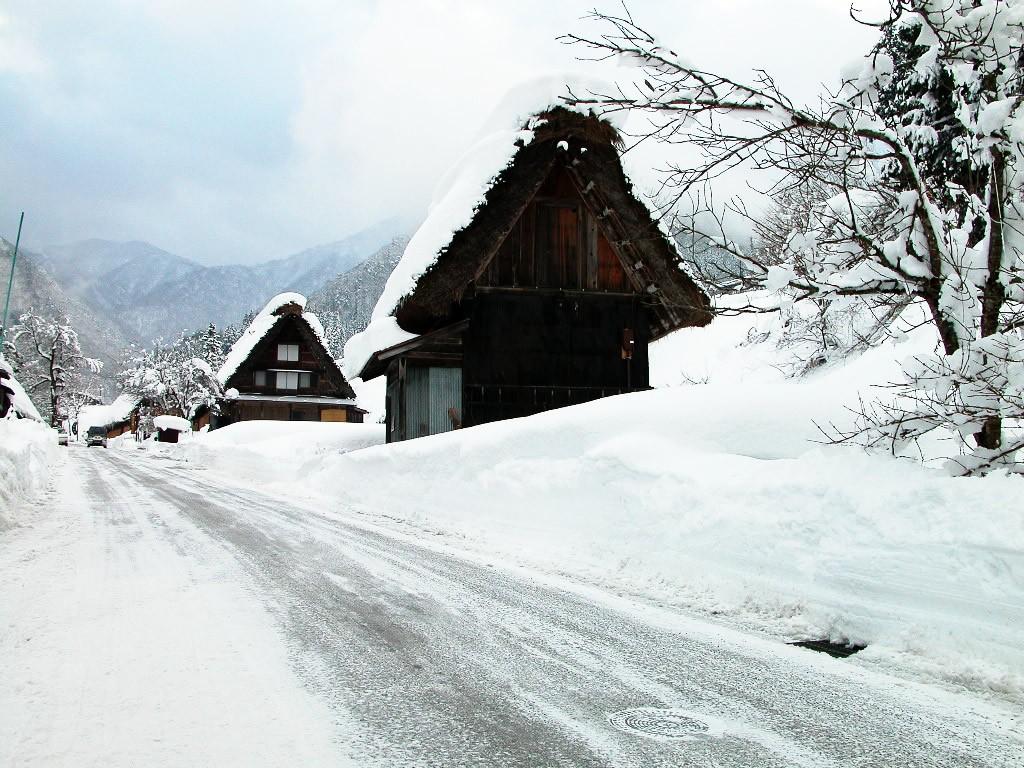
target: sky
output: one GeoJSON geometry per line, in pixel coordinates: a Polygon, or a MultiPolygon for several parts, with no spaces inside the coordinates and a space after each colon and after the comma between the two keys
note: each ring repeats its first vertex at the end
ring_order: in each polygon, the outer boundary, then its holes
{"type": "MultiPolygon", "coordinates": [[[[613,80],[630,78],[633,71],[577,60],[583,52],[555,40],[568,31],[595,35],[601,30],[584,16],[595,7],[616,12],[620,4],[595,0],[387,0],[89,0],[0,0],[0,235],[13,241],[19,211],[26,211],[23,243],[35,248],[82,239],[143,240],[203,264],[256,263],[338,239],[393,216],[411,224],[424,218],[437,181],[479,137],[506,93],[526,79],[572,72],[613,80]]],[[[850,21],[845,0],[634,0],[628,7],[638,22],[695,65],[747,79],[754,68],[766,69],[799,101],[808,101],[873,44],[874,31],[850,21]]],[[[877,12],[884,0],[856,0],[861,11],[877,12]]]]}

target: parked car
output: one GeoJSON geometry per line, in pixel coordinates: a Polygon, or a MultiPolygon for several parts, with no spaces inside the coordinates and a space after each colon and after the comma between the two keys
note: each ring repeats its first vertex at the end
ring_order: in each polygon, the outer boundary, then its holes
{"type": "Polygon", "coordinates": [[[99,426],[93,426],[88,429],[86,440],[87,447],[99,445],[105,448],[107,447],[107,432],[105,427],[99,426]]]}
{"type": "Polygon", "coordinates": [[[69,438],[68,433],[62,430],[58,432],[58,446],[67,446],[69,442],[69,438]]]}

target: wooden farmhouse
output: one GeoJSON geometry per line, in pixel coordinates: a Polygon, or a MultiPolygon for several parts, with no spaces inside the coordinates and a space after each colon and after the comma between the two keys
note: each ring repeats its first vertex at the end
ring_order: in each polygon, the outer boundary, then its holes
{"type": "MultiPolygon", "coordinates": [[[[315,315],[304,311],[306,298],[296,293],[285,293],[273,298],[256,317],[232,348],[217,376],[226,393],[218,401],[210,428],[240,421],[263,420],[362,422],[365,411],[357,407],[354,392],[325,346],[322,327],[315,315]]],[[[211,419],[209,409],[196,413],[194,424],[211,419]]]]}
{"type": "Polygon", "coordinates": [[[121,394],[112,403],[85,406],[79,413],[78,424],[78,433],[83,436],[90,427],[104,427],[108,438],[118,437],[127,433],[139,433],[142,421],[142,409],[153,409],[149,400],[126,392],[121,394]]]}
{"type": "Polygon", "coordinates": [[[625,176],[617,150],[620,140],[612,125],[595,117],[556,107],[536,117],[505,166],[490,169],[491,184],[464,226],[439,243],[431,231],[434,212],[410,243],[403,260],[422,260],[421,264],[400,264],[375,312],[375,323],[346,347],[346,363],[365,380],[387,376],[387,441],[403,440],[648,388],[648,343],[680,327],[706,325],[711,319],[708,298],[683,270],[679,256],[625,176]],[[388,300],[404,275],[412,276],[405,292],[388,300]],[[431,253],[416,252],[426,240],[431,253]]]}

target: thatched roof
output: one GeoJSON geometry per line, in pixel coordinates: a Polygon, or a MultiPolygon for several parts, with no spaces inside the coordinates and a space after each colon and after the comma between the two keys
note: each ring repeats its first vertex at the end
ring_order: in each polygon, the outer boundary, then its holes
{"type": "Polygon", "coordinates": [[[484,270],[550,174],[564,168],[620,259],[633,287],[647,299],[651,312],[650,338],[656,339],[680,327],[706,325],[711,319],[709,299],[685,271],[673,244],[662,232],[650,209],[635,193],[619,159],[620,138],[614,126],[595,116],[555,106],[540,113],[519,130],[500,133],[483,141],[469,153],[445,196],[437,200],[426,221],[413,237],[375,309],[369,327],[346,343],[345,368],[350,376],[359,375],[376,352],[463,319],[461,303],[471,285],[484,270]]]}
{"type": "Polygon", "coordinates": [[[661,231],[646,205],[636,197],[618,158],[619,136],[613,127],[596,117],[556,108],[541,114],[531,142],[519,148],[510,164],[496,178],[469,224],[455,233],[429,269],[419,279],[413,291],[401,299],[394,313],[401,328],[413,333],[425,333],[455,319],[452,311],[483,266],[492,258],[542,184],[559,164],[568,171],[639,289],[649,295],[656,320],[651,329],[653,339],[680,327],[706,325],[711,319],[708,298],[682,269],[681,261],[673,245],[661,231]]]}

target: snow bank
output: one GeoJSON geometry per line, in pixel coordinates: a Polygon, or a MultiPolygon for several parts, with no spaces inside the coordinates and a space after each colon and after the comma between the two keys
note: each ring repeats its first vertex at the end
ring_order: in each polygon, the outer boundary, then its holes
{"type": "Polygon", "coordinates": [[[251,421],[237,423],[209,432],[192,434],[188,442],[179,446],[167,446],[179,457],[189,462],[228,474],[234,479],[266,485],[283,484],[280,490],[286,490],[304,476],[308,468],[326,457],[383,443],[385,439],[384,426],[379,424],[268,421],[251,421]]]}
{"type": "Polygon", "coordinates": [[[1024,625],[1024,533],[1018,500],[1024,487],[1018,477],[961,480],[893,458],[867,456],[858,450],[812,447],[816,430],[805,416],[825,414],[821,381],[755,392],[742,385],[697,386],[619,397],[534,417],[326,458],[303,469],[303,483],[330,498],[465,539],[493,554],[595,580],[605,585],[759,622],[787,639],[827,636],[871,645],[864,657],[908,663],[956,682],[1024,695],[1018,628],[1024,625]]]}
{"type": "Polygon", "coordinates": [[[39,421],[28,419],[0,419],[0,531],[16,524],[18,508],[43,490],[48,479],[50,467],[59,455],[56,432],[39,421]]]}
{"type": "Polygon", "coordinates": [[[392,525],[394,520],[443,535],[490,554],[730,618],[788,640],[822,637],[869,644],[853,663],[876,664],[1011,697],[1024,697],[1018,629],[1024,625],[1024,525],[1019,502],[1024,486],[1020,477],[954,478],[914,462],[821,444],[817,425],[851,418],[845,407],[897,374],[899,360],[932,349],[935,336],[928,326],[855,359],[794,380],[781,373],[791,352],[760,342],[776,318],[722,317],[709,328],[680,330],[652,346],[652,381],[661,389],[403,443],[311,458],[291,480],[278,474],[280,487],[319,495],[343,515],[354,509],[392,525]]]}
{"type": "Polygon", "coordinates": [[[319,507],[454,538],[457,546],[720,616],[788,640],[824,637],[869,644],[849,663],[872,664],[1003,696],[1024,698],[1019,629],[1024,623],[1024,519],[1020,512],[1021,477],[953,478],[919,463],[822,444],[817,424],[849,424],[851,404],[897,376],[901,360],[932,350],[936,336],[928,324],[844,364],[829,365],[797,380],[783,374],[795,350],[778,348],[770,339],[779,329],[777,316],[718,317],[709,328],[679,330],[651,346],[651,382],[661,388],[515,420],[362,450],[352,441],[341,452],[300,436],[283,440],[277,424],[253,423],[206,435],[202,461],[266,488],[316,497],[319,507]]]}

